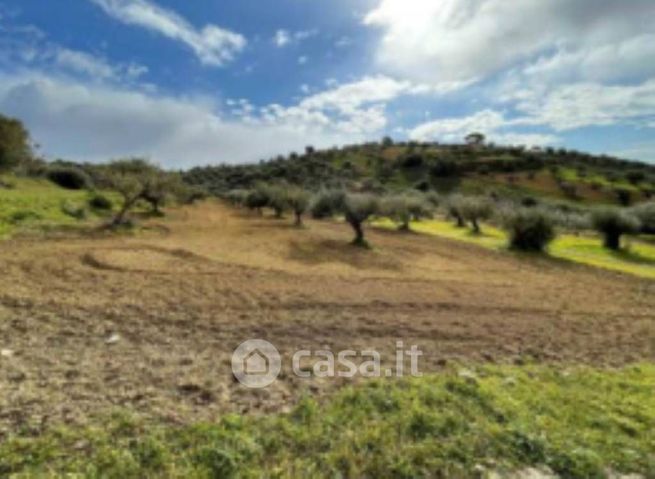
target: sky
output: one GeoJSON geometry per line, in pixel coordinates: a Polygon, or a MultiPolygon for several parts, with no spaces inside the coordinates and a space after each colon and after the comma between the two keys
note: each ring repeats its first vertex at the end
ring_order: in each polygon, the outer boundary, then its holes
{"type": "Polygon", "coordinates": [[[565,147],[655,163],[655,1],[651,0],[153,0],[0,0],[0,113],[23,120],[44,157],[96,162],[131,156],[145,157],[167,168],[183,169],[198,165],[254,162],[313,146],[321,148],[381,139],[457,142],[475,130],[497,144],[565,147]]]}

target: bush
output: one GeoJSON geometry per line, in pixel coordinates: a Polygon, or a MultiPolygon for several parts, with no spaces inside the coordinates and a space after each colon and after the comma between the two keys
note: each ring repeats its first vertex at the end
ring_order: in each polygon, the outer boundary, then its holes
{"type": "Polygon", "coordinates": [[[89,198],[88,203],[89,207],[96,210],[105,211],[109,211],[113,209],[113,204],[111,200],[105,196],[100,194],[96,194],[89,198]]]}
{"type": "Polygon", "coordinates": [[[523,251],[541,252],[556,236],[555,228],[553,218],[545,212],[541,210],[533,208],[522,208],[515,211],[511,212],[504,218],[503,225],[509,236],[509,244],[511,248],[523,251]]]}
{"type": "Polygon", "coordinates": [[[61,210],[65,215],[69,216],[78,220],[82,220],[86,218],[87,212],[84,206],[77,205],[73,203],[67,201],[61,204],[61,210]]]}
{"type": "Polygon", "coordinates": [[[622,235],[639,232],[640,227],[640,223],[638,219],[627,211],[616,208],[603,208],[592,213],[592,223],[595,229],[604,235],[604,247],[617,251],[620,247],[620,240],[622,235]]]}
{"type": "Polygon", "coordinates": [[[78,168],[72,167],[53,167],[48,169],[46,176],[49,180],[61,187],[66,189],[75,190],[87,189],[92,186],[90,177],[83,171],[78,168]]]}

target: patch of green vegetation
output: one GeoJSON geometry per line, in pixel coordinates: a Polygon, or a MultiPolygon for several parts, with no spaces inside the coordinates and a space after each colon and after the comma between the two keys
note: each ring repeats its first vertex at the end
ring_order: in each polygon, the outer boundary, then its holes
{"type": "Polygon", "coordinates": [[[649,278],[655,278],[655,244],[634,239],[624,240],[624,248],[616,252],[603,247],[601,238],[594,236],[583,236],[563,235],[554,241],[549,251],[552,256],[568,260],[649,278]]]}
{"type": "MultiPolygon", "coordinates": [[[[624,242],[624,248],[619,251],[612,251],[603,247],[601,238],[597,235],[575,235],[565,234],[557,237],[548,248],[548,254],[553,257],[648,278],[655,278],[655,244],[651,241],[639,238],[630,238],[624,242]]],[[[501,250],[507,248],[507,236],[505,232],[489,224],[483,224],[481,234],[475,234],[468,228],[457,228],[453,222],[442,220],[428,220],[419,222],[413,222],[410,226],[412,230],[417,232],[476,244],[485,248],[501,250]]],[[[396,225],[388,219],[381,219],[374,222],[374,226],[390,229],[394,229],[396,225]]]]}
{"type": "Polygon", "coordinates": [[[438,375],[418,378],[369,382],[342,390],[323,404],[307,397],[291,413],[261,417],[229,415],[217,423],[178,427],[152,423],[119,413],[94,426],[57,429],[35,437],[13,436],[0,445],[0,474],[21,477],[73,475],[126,478],[159,477],[479,477],[480,464],[492,471],[515,471],[524,467],[547,466],[565,478],[604,477],[608,470],[618,473],[639,473],[651,478],[655,473],[655,365],[639,365],[620,370],[598,370],[581,367],[557,368],[543,366],[503,367],[487,366],[462,374],[454,370],[438,375]]]}
{"type": "Polygon", "coordinates": [[[13,188],[0,188],[0,237],[5,237],[20,229],[80,224],[80,220],[98,218],[99,211],[86,211],[91,193],[87,191],[65,189],[57,186],[48,180],[31,178],[12,177],[13,188]]]}

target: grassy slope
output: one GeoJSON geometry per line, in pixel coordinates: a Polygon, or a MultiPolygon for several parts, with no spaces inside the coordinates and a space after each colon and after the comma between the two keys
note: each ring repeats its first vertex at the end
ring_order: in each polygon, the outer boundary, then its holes
{"type": "MultiPolygon", "coordinates": [[[[603,248],[601,239],[595,235],[577,235],[565,234],[560,236],[549,246],[548,252],[552,257],[622,272],[648,278],[655,278],[655,244],[649,242],[631,238],[624,241],[624,250],[616,252],[603,248]]],[[[451,222],[443,220],[430,220],[412,223],[412,229],[416,232],[444,237],[473,243],[492,249],[504,249],[507,245],[507,238],[504,232],[490,225],[483,226],[483,233],[475,236],[468,228],[458,228],[451,222]]],[[[388,228],[396,227],[389,220],[378,220],[373,225],[388,228]]]]}
{"type": "Polygon", "coordinates": [[[529,466],[546,465],[564,477],[602,477],[607,470],[655,476],[655,365],[640,365],[617,371],[602,371],[579,367],[553,369],[545,366],[487,367],[467,372],[452,370],[441,375],[395,381],[378,381],[343,390],[322,404],[306,398],[291,414],[261,417],[228,415],[220,423],[182,427],[145,423],[120,413],[86,428],[61,429],[36,437],[11,438],[0,445],[0,474],[15,473],[17,478],[75,473],[90,477],[381,477],[480,477],[473,471],[479,464],[495,471],[510,471],[529,466]]]}
{"type": "MultiPolygon", "coordinates": [[[[10,178],[9,180],[14,186],[10,189],[0,189],[0,238],[6,237],[19,230],[38,228],[46,228],[52,226],[63,226],[80,224],[80,220],[65,213],[63,209],[64,205],[68,205],[72,209],[86,207],[90,193],[86,191],[76,191],[63,189],[44,179],[18,178],[10,178]]],[[[93,212],[87,208],[87,219],[91,220],[100,218],[97,212],[93,212]]],[[[115,195],[108,195],[111,199],[116,200],[115,195]]]]}

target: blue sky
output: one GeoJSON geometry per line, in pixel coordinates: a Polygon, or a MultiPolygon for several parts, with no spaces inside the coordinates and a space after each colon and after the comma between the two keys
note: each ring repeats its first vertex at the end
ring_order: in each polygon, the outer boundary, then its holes
{"type": "Polygon", "coordinates": [[[0,112],[23,119],[47,157],[99,162],[123,156],[145,156],[167,167],[182,168],[200,164],[256,161],[310,145],[325,147],[376,139],[388,134],[395,138],[455,142],[471,131],[480,131],[497,143],[561,146],[655,162],[655,3],[651,0],[524,0],[515,3],[502,0],[232,0],[0,0],[0,112]]]}

